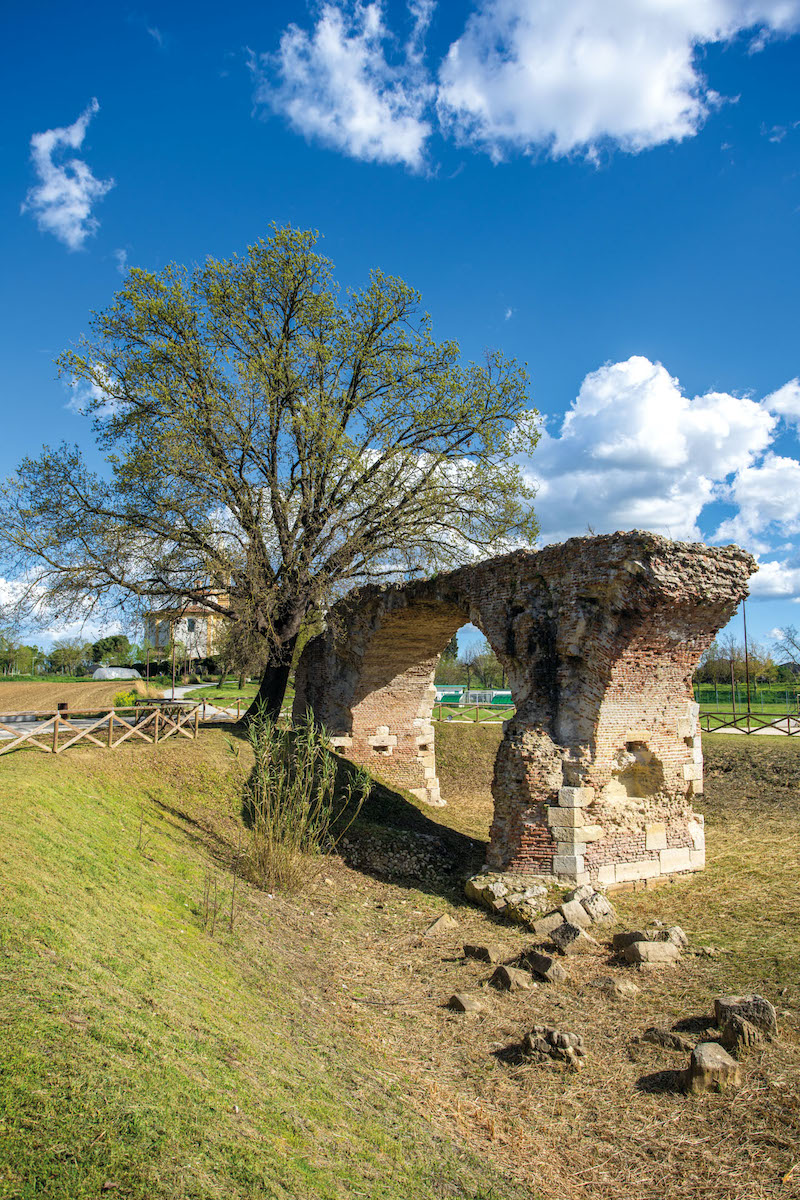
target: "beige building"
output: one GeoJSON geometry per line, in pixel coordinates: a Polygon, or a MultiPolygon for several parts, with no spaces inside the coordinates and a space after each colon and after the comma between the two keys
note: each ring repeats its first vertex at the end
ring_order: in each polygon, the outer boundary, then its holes
{"type": "MultiPolygon", "coordinates": [[[[186,656],[190,661],[213,656],[218,652],[221,642],[225,619],[218,613],[210,611],[201,605],[190,603],[180,607],[150,611],[144,615],[144,631],[146,642],[157,651],[169,654],[174,643],[184,647],[186,656]]],[[[227,606],[228,596],[214,596],[217,602],[227,606]]]]}

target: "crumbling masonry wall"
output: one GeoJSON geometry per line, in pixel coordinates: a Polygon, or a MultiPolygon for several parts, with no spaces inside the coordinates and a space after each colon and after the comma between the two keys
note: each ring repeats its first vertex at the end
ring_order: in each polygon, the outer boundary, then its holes
{"type": "Polygon", "coordinates": [[[610,884],[699,869],[704,865],[703,817],[693,811],[692,798],[702,792],[702,753],[690,678],[698,659],[745,595],[755,561],[737,547],[716,548],[678,543],[637,531],[594,538],[575,539],[537,551],[519,551],[412,584],[356,589],[332,609],[327,631],[307,645],[298,667],[295,715],[310,707],[344,754],[431,804],[442,803],[436,774],[433,724],[434,674],[440,653],[455,631],[468,620],[482,630],[506,669],[517,713],[505,725],[493,782],[495,808],[487,860],[494,869],[610,884]]]}

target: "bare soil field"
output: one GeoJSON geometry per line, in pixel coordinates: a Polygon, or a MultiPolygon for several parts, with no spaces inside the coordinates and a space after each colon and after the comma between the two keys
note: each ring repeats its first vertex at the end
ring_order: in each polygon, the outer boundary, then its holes
{"type": "Polygon", "coordinates": [[[16,683],[12,682],[0,682],[0,713],[56,710],[59,703],[68,703],[70,708],[88,710],[110,707],[116,694],[133,688],[134,681],[117,680],[102,682],[67,682],[63,683],[43,682],[16,683]]]}

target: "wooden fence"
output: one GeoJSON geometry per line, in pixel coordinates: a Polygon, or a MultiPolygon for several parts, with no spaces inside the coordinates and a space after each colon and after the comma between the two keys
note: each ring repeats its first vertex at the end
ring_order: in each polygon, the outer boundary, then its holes
{"type": "Polygon", "coordinates": [[[477,723],[498,724],[511,718],[516,710],[514,705],[500,705],[491,703],[463,705],[438,701],[433,705],[432,721],[450,721],[464,723],[468,722],[477,723]]]}
{"type": "Polygon", "coordinates": [[[800,719],[788,713],[778,717],[753,713],[727,713],[707,712],[700,715],[701,731],[710,733],[728,730],[750,735],[772,730],[785,736],[800,736],[800,719]]]}
{"type": "Polygon", "coordinates": [[[197,737],[200,718],[200,705],[189,708],[170,706],[142,706],[96,710],[83,710],[71,714],[62,710],[26,713],[0,717],[0,734],[10,735],[0,740],[0,756],[24,747],[57,754],[83,741],[102,748],[115,749],[128,740],[139,740],[155,745],[173,736],[181,736],[192,740],[197,737]]]}

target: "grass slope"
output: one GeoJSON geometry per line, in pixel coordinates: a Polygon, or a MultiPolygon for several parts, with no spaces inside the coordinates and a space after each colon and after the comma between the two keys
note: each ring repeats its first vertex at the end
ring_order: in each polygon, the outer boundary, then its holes
{"type": "Polygon", "coordinates": [[[50,758],[21,754],[0,763],[0,866],[2,890],[0,1110],[2,1114],[0,1197],[75,1200],[108,1192],[124,1197],[370,1197],[512,1196],[516,1189],[497,1191],[480,1163],[403,1104],[403,1078],[388,1078],[343,1029],[335,1008],[314,998],[318,981],[317,936],[302,911],[241,886],[233,930],[228,927],[232,876],[227,871],[230,847],[238,833],[238,777],[231,773],[223,735],[210,731],[197,743],[50,758]],[[221,906],[213,936],[203,921],[203,891],[210,880],[221,906]]]}

